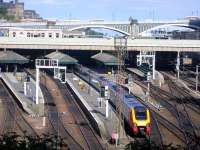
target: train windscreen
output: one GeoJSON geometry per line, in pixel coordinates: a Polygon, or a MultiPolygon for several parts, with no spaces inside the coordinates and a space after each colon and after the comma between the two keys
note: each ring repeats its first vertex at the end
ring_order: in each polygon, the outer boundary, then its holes
{"type": "Polygon", "coordinates": [[[147,115],[146,108],[144,107],[135,107],[135,111],[136,119],[139,120],[146,120],[147,119],[147,115]]]}

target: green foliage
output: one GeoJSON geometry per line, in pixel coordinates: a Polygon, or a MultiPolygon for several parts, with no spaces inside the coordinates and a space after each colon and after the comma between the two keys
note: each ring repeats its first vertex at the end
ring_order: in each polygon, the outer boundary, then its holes
{"type": "Polygon", "coordinates": [[[8,21],[15,21],[16,20],[15,16],[9,15],[8,16],[7,8],[3,7],[0,7],[0,19],[4,19],[8,21]]]}
{"type": "Polygon", "coordinates": [[[175,146],[171,145],[173,144],[165,145],[162,146],[160,145],[155,144],[157,143],[151,142],[149,140],[145,139],[144,141],[138,140],[133,141],[128,144],[125,149],[128,150],[185,150],[185,148],[179,145],[175,146]]]}
{"type": "Polygon", "coordinates": [[[4,7],[0,7],[0,17],[3,17],[7,15],[7,9],[4,7]]]}
{"type": "Polygon", "coordinates": [[[43,150],[47,149],[50,150],[54,150],[62,148],[66,148],[66,145],[64,145],[63,141],[61,138],[54,135],[44,135],[40,137],[26,136],[20,136],[15,133],[10,133],[0,136],[0,149],[3,150],[43,150]]]}

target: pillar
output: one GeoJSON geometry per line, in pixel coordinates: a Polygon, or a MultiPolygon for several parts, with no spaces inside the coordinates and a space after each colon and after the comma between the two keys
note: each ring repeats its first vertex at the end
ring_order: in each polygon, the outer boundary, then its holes
{"type": "Polygon", "coordinates": [[[39,74],[39,68],[36,67],[36,104],[39,104],[39,81],[40,83],[39,74]]]}
{"type": "Polygon", "coordinates": [[[153,72],[152,70],[153,74],[153,80],[155,80],[155,52],[153,52],[153,65],[152,63],[153,67],[152,65],[153,72]]]}

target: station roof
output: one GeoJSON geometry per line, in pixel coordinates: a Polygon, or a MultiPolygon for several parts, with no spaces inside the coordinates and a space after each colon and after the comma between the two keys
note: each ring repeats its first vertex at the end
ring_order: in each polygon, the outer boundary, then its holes
{"type": "Polygon", "coordinates": [[[118,65],[118,61],[117,57],[114,56],[110,54],[101,52],[97,54],[92,56],[91,58],[92,58],[103,63],[105,65],[111,66],[118,65]]]}
{"type": "Polygon", "coordinates": [[[45,56],[46,57],[50,59],[58,59],[59,63],[60,64],[64,64],[62,65],[67,64],[77,64],[78,62],[79,61],[74,58],[66,54],[56,51],[54,52],[53,52],[45,56]]]}
{"type": "Polygon", "coordinates": [[[9,64],[24,64],[29,62],[29,59],[26,58],[12,51],[0,51],[0,63],[9,64]]]}

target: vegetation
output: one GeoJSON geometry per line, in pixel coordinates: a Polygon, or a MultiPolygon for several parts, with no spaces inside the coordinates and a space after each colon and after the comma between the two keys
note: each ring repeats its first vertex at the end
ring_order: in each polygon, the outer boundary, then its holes
{"type": "Polygon", "coordinates": [[[44,135],[40,137],[24,136],[20,136],[15,133],[10,133],[0,136],[0,149],[3,150],[54,150],[62,148],[68,148],[64,144],[62,139],[54,135],[44,135]]]}
{"type": "Polygon", "coordinates": [[[173,144],[165,145],[162,146],[160,145],[155,144],[157,143],[151,142],[147,139],[143,140],[145,141],[137,140],[136,140],[128,144],[125,149],[128,150],[183,150],[187,149],[179,145],[175,146],[171,145],[173,144]]]}
{"type": "MultiPolygon", "coordinates": [[[[0,150],[52,150],[63,149],[67,149],[67,146],[60,137],[53,135],[47,135],[45,134],[40,137],[36,137],[25,135],[27,136],[20,136],[13,132],[0,136],[0,150]]],[[[176,146],[170,145],[172,144],[162,146],[158,145],[155,143],[151,142],[147,139],[143,140],[137,140],[133,141],[127,145],[126,144],[125,150],[185,150],[187,149],[183,147],[178,145],[176,146]]]]}
{"type": "Polygon", "coordinates": [[[15,16],[9,15],[8,14],[7,8],[5,7],[0,7],[0,19],[4,19],[8,21],[14,21],[15,20],[15,16]]]}

